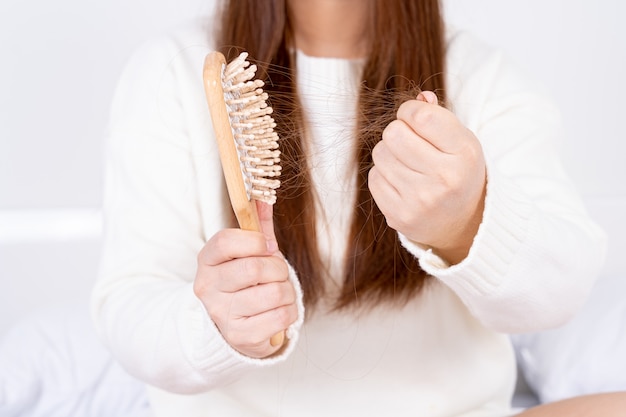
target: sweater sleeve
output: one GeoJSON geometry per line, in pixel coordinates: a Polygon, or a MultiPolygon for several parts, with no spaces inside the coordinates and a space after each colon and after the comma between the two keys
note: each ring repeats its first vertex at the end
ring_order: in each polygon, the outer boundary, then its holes
{"type": "Polygon", "coordinates": [[[451,267],[430,250],[417,245],[400,236],[403,245],[418,257],[423,269],[449,286],[484,325],[498,331],[510,333],[536,331],[560,325],[573,315],[585,300],[601,268],[605,251],[605,235],[588,216],[581,200],[559,161],[557,141],[561,119],[553,104],[542,95],[534,92],[538,89],[517,72],[502,55],[481,46],[465,35],[458,35],[451,41],[449,53],[449,83],[453,110],[481,141],[487,162],[487,191],[483,219],[466,259],[451,267]]]}
{"type": "Polygon", "coordinates": [[[292,269],[291,278],[299,297],[300,320],[288,330],[289,341],[279,355],[268,359],[254,359],[241,355],[227,344],[193,292],[198,253],[209,236],[229,224],[231,216],[224,190],[218,156],[214,146],[202,82],[202,62],[209,49],[201,34],[182,39],[168,38],[146,44],[133,56],[122,75],[113,101],[110,127],[107,137],[105,187],[105,233],[99,278],[92,294],[92,315],[99,335],[114,356],[132,375],[162,389],[179,393],[191,393],[205,391],[233,380],[247,371],[284,360],[294,348],[303,316],[302,296],[298,281],[292,269]]]}

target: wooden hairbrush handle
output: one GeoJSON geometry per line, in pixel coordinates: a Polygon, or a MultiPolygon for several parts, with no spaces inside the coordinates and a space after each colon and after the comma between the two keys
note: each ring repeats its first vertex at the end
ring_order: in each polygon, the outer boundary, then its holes
{"type": "MultiPolygon", "coordinates": [[[[242,168],[236,142],[233,135],[233,130],[231,126],[231,119],[225,101],[223,79],[223,74],[226,63],[225,56],[217,51],[206,55],[203,72],[204,84],[206,97],[210,112],[225,180],[231,204],[240,228],[244,230],[262,232],[261,226],[256,208],[256,203],[249,196],[243,179],[242,168]]],[[[285,331],[281,331],[270,338],[270,346],[279,346],[283,344],[285,339],[285,331]]]]}

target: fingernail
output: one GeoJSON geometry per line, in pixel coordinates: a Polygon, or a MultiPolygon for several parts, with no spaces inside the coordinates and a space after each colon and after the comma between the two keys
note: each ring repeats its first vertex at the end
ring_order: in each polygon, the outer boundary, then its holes
{"type": "Polygon", "coordinates": [[[417,97],[417,100],[425,102],[432,104],[438,104],[438,100],[436,95],[434,92],[430,91],[426,91],[424,92],[420,92],[417,97]]]}
{"type": "Polygon", "coordinates": [[[274,239],[267,239],[266,242],[267,249],[269,253],[275,253],[278,249],[278,244],[276,240],[274,239]]]}
{"type": "Polygon", "coordinates": [[[272,336],[270,340],[270,343],[272,347],[280,346],[284,343],[285,333],[286,332],[282,331],[272,336]]]}

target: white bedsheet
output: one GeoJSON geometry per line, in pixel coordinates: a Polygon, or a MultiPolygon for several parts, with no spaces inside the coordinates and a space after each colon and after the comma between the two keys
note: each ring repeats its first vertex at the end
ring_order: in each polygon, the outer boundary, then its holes
{"type": "Polygon", "coordinates": [[[567,398],[588,394],[617,391],[626,391],[626,296],[626,280],[621,276],[604,276],[596,284],[586,304],[572,320],[560,328],[538,333],[512,336],[521,370],[530,387],[536,392],[541,402],[552,402],[567,398]]]}
{"type": "Polygon", "coordinates": [[[15,324],[0,342],[0,417],[144,417],[148,415],[149,408],[143,385],[129,376],[112,358],[100,344],[92,328],[86,304],[46,309],[15,324]]]}
{"type": "MultiPolygon", "coordinates": [[[[143,384],[127,374],[101,345],[96,336],[89,317],[88,306],[84,303],[61,307],[47,308],[15,324],[0,341],[0,417],[148,417],[151,413],[143,384]]],[[[587,393],[615,390],[626,390],[626,305],[626,280],[619,278],[603,278],[599,282],[585,307],[575,319],[561,328],[548,332],[514,336],[513,340],[518,354],[521,373],[526,377],[529,385],[519,384],[513,404],[519,407],[526,407],[538,404],[537,396],[542,401],[551,401],[587,393]]]]}

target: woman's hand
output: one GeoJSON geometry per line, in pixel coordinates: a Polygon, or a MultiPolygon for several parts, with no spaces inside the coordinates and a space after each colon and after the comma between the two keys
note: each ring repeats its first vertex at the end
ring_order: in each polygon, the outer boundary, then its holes
{"type": "Polygon", "coordinates": [[[283,331],[296,321],[298,315],[295,290],[289,279],[288,267],[278,248],[273,228],[272,209],[270,205],[259,203],[258,207],[263,233],[246,231],[238,229],[225,229],[215,234],[206,244],[198,255],[198,267],[194,285],[195,294],[201,300],[210,316],[228,343],[242,354],[255,358],[267,357],[277,352],[282,346],[273,346],[270,342],[271,337],[283,331]]]}
{"type": "Polygon", "coordinates": [[[452,264],[458,263],[466,257],[482,218],[486,184],[486,172],[485,161],[481,146],[474,134],[461,124],[454,114],[439,105],[435,93],[427,91],[419,94],[416,100],[411,100],[402,104],[397,113],[397,118],[384,129],[382,140],[375,147],[372,154],[374,166],[369,173],[369,188],[378,206],[386,218],[388,225],[415,242],[430,247],[440,256],[452,264]]]}

